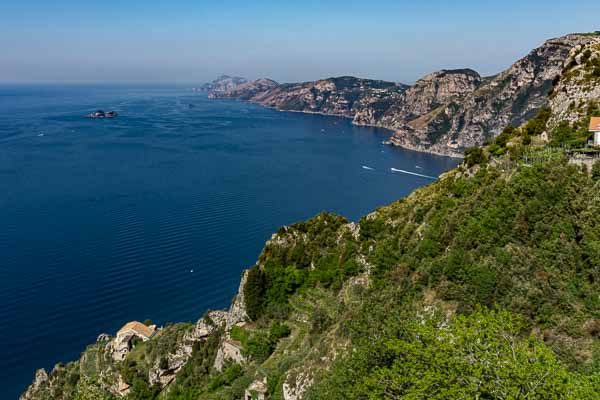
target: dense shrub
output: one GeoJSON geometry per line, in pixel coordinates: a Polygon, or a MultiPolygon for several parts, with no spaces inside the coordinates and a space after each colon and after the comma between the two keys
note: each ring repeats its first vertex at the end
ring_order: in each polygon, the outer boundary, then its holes
{"type": "Polygon", "coordinates": [[[465,150],[465,162],[468,167],[471,167],[475,165],[485,164],[487,160],[484,152],[482,148],[477,147],[473,147],[465,150]]]}
{"type": "Polygon", "coordinates": [[[353,353],[338,362],[328,379],[312,388],[308,399],[330,399],[334,398],[355,399],[436,399],[483,398],[487,399],[524,398],[537,399],[562,398],[575,399],[594,398],[600,389],[600,380],[568,371],[542,341],[532,336],[524,336],[522,320],[508,313],[489,311],[484,309],[467,316],[459,316],[448,323],[439,316],[417,317],[407,318],[402,324],[390,319],[385,329],[389,336],[367,341],[353,353]]]}
{"type": "Polygon", "coordinates": [[[524,135],[534,136],[538,136],[542,134],[546,129],[547,123],[550,118],[552,114],[550,107],[543,107],[538,113],[535,117],[531,119],[523,126],[522,131],[524,135]]]}
{"type": "Polygon", "coordinates": [[[595,180],[600,180],[600,160],[598,160],[593,164],[592,169],[592,178],[595,180]]]}

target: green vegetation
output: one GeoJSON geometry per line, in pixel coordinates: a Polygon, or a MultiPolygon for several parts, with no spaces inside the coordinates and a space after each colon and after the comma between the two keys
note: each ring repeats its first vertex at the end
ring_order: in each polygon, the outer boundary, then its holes
{"type": "Polygon", "coordinates": [[[401,399],[465,399],[469,398],[504,399],[532,398],[543,399],[555,398],[568,399],[594,398],[600,389],[600,379],[570,371],[558,361],[555,355],[539,338],[526,335],[521,319],[505,311],[497,312],[481,309],[469,315],[458,315],[449,322],[441,315],[418,316],[409,314],[403,322],[393,318],[385,324],[385,335],[364,344],[359,352],[355,352],[336,363],[334,371],[328,378],[312,389],[309,399],[401,399]]]}
{"type": "MultiPolygon", "coordinates": [[[[40,388],[43,398],[112,400],[108,391],[98,389],[116,386],[118,374],[133,387],[126,399],[207,400],[242,398],[245,389],[255,380],[267,376],[269,400],[282,400],[284,383],[311,382],[307,399],[593,399],[600,391],[600,160],[594,164],[590,173],[568,163],[568,157],[586,142],[589,117],[600,116],[600,105],[581,101],[568,106],[583,117],[579,122],[550,126],[551,110],[546,107],[521,127],[508,126],[484,147],[467,149],[464,163],[434,183],[389,206],[382,207],[353,225],[345,218],[325,212],[309,220],[282,228],[266,245],[256,265],[248,271],[243,291],[249,324],[234,325],[229,332],[218,332],[192,344],[191,356],[166,391],[149,383],[150,370],[172,368],[173,355],[192,328],[191,324],[169,325],[148,342],[138,342],[123,362],[114,364],[103,342],[89,347],[78,362],[57,367],[52,373],[53,385],[40,388]],[[237,365],[228,360],[220,372],[213,367],[219,345],[226,335],[240,343],[245,361],[237,365]],[[539,136],[548,131],[551,146],[546,146],[539,136]]],[[[598,57],[584,51],[581,56],[582,64],[596,68],[598,57]]],[[[563,77],[580,69],[576,61],[566,67],[563,77]]],[[[353,81],[338,77],[336,85],[350,85],[353,81]]]]}
{"type": "Polygon", "coordinates": [[[280,339],[289,336],[291,332],[290,328],[286,325],[278,322],[274,322],[268,331],[256,330],[249,332],[238,326],[234,326],[230,333],[231,338],[238,341],[243,345],[243,353],[245,357],[257,362],[263,362],[271,355],[280,339]]]}
{"type": "Polygon", "coordinates": [[[465,164],[469,167],[476,165],[481,165],[486,163],[487,159],[484,152],[481,148],[477,147],[473,147],[465,150],[465,164]]]}
{"type": "MultiPolygon", "coordinates": [[[[552,151],[541,163],[534,160],[543,154],[532,153],[531,163],[503,172],[485,163],[486,148],[468,152],[463,169],[479,163],[482,167],[474,176],[448,177],[414,193],[411,197],[384,208],[360,221],[360,236],[354,237],[343,221],[329,214],[281,231],[278,239],[265,248],[259,269],[264,275],[271,268],[268,287],[254,300],[265,309],[286,309],[285,313],[259,313],[259,320],[288,319],[292,302],[306,297],[314,288],[338,294],[340,285],[333,285],[365,271],[364,267],[350,269],[344,266],[354,258],[354,265],[371,265],[371,287],[361,290],[356,302],[348,300],[332,320],[316,306],[311,314],[308,334],[317,337],[334,334],[341,342],[351,341],[353,350],[320,376],[310,398],[425,398],[425,393],[432,398],[512,398],[528,392],[528,398],[585,398],[599,388],[600,352],[600,303],[597,294],[600,290],[600,204],[597,179],[568,164],[562,152],[552,151]],[[327,274],[328,280],[310,278],[312,273],[319,277],[324,260],[335,260],[337,275],[327,274]],[[422,313],[424,309],[438,310],[434,318],[422,313]],[[362,255],[367,264],[355,261],[362,255]]],[[[538,135],[549,115],[543,115],[522,129],[509,128],[494,144],[507,149],[525,130],[538,135]]],[[[268,360],[282,356],[275,352],[268,360]]]]}
{"type": "Polygon", "coordinates": [[[288,300],[296,292],[315,285],[339,289],[346,278],[360,272],[360,267],[352,256],[357,251],[350,232],[340,232],[340,228],[348,222],[345,218],[326,213],[307,221],[292,225],[289,229],[293,234],[285,245],[274,243],[268,243],[260,257],[263,268],[254,268],[250,270],[244,291],[248,314],[254,321],[263,318],[284,318],[289,314],[288,300]]]}
{"type": "MultiPolygon", "coordinates": [[[[600,282],[600,164],[596,164],[591,175],[568,163],[562,152],[531,146],[526,153],[532,157],[528,165],[516,163],[509,171],[484,161],[490,148],[469,152],[478,167],[467,172],[468,160],[453,173],[399,201],[362,218],[356,226],[331,213],[282,229],[265,247],[257,265],[250,270],[244,291],[249,307],[253,303],[255,324],[233,327],[228,335],[240,342],[247,361],[240,365],[227,363],[221,373],[212,368],[223,331],[193,344],[192,355],[166,393],[147,381],[151,366],[169,367],[169,357],[192,327],[188,323],[168,326],[149,342],[138,343],[128,357],[117,365],[124,380],[133,385],[127,399],[207,400],[241,398],[247,386],[259,376],[267,376],[270,399],[282,399],[282,385],[298,374],[309,374],[314,384],[307,395],[311,399],[377,399],[381,398],[440,399],[473,398],[586,399],[600,391],[600,282]]],[[[55,384],[48,398],[77,399],[110,399],[109,393],[97,389],[115,384],[117,374],[103,343],[90,347],[80,361],[54,370],[55,384]]],[[[511,150],[522,135],[510,127],[494,144],[511,150]]]]}

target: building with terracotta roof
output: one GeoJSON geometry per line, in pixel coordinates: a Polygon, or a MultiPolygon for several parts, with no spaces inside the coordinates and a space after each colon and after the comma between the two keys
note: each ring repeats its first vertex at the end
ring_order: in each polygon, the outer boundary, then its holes
{"type": "Polygon", "coordinates": [[[593,145],[596,146],[600,146],[600,117],[592,117],[590,121],[589,130],[590,133],[593,133],[594,137],[593,138],[593,145]]]}
{"type": "Polygon", "coordinates": [[[156,332],[156,326],[152,325],[148,326],[137,321],[132,321],[125,324],[118,332],[112,344],[113,350],[113,358],[119,361],[123,360],[131,350],[133,346],[133,339],[136,338],[146,341],[153,337],[156,332]]]}

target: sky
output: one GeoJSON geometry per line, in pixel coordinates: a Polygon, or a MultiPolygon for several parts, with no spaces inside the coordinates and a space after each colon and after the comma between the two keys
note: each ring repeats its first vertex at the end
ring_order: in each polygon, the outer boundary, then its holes
{"type": "Polygon", "coordinates": [[[445,68],[473,68],[483,75],[492,75],[504,69],[547,39],[569,33],[600,30],[600,0],[504,0],[500,1],[470,0],[441,1],[367,0],[294,1],[228,0],[213,1],[193,0],[154,1],[150,0],[85,1],[81,0],[0,0],[0,83],[170,83],[181,84],[206,82],[223,73],[253,78],[268,77],[281,82],[307,81],[332,76],[347,75],[411,83],[428,73],[445,68]]]}

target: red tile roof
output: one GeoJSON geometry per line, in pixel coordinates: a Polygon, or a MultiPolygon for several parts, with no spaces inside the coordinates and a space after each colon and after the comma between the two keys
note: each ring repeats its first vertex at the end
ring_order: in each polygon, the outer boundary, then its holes
{"type": "Polygon", "coordinates": [[[589,131],[592,132],[600,132],[600,117],[592,117],[590,121],[589,131]]]}

